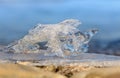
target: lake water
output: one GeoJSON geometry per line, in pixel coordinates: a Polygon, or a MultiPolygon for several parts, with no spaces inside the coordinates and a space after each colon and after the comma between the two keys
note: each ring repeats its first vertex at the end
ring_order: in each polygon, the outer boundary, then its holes
{"type": "Polygon", "coordinates": [[[84,31],[91,28],[97,28],[99,29],[99,33],[93,38],[103,41],[109,41],[116,40],[120,39],[120,1],[118,0],[0,0],[0,44],[7,44],[13,41],[22,38],[26,33],[27,35],[28,30],[39,23],[47,24],[50,23],[57,23],[63,20],[72,18],[77,19],[79,19],[82,23],[82,25],[80,27],[81,30],[84,31]]]}

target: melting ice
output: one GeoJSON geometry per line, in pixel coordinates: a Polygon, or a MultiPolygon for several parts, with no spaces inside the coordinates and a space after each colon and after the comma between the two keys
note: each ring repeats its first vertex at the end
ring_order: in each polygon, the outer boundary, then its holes
{"type": "Polygon", "coordinates": [[[15,51],[13,52],[22,53],[39,53],[43,51],[41,50],[47,50],[43,53],[46,55],[47,54],[49,56],[54,55],[62,57],[66,56],[65,53],[66,51],[70,53],[71,54],[75,54],[83,52],[87,52],[88,48],[88,44],[92,37],[97,33],[97,29],[92,29],[88,31],[83,33],[84,32],[81,32],[78,28],[81,23],[79,20],[73,19],[70,19],[66,20],[57,24],[40,24],[35,27],[29,31],[29,33],[22,38],[23,39],[18,40],[16,44],[9,45],[7,46],[11,46],[9,47],[15,51]]]}

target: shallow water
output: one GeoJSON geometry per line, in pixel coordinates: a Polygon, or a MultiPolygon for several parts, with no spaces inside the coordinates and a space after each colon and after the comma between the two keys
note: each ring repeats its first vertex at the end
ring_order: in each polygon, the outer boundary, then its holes
{"type": "Polygon", "coordinates": [[[97,28],[100,30],[97,36],[93,38],[101,40],[108,41],[116,40],[120,38],[120,30],[119,32],[120,26],[120,9],[119,11],[120,5],[119,6],[120,2],[119,0],[105,0],[107,1],[101,0],[98,1],[94,0],[65,0],[67,1],[61,0],[49,0],[51,1],[45,0],[35,0],[37,1],[29,0],[16,0],[18,1],[12,0],[0,0],[0,44],[7,44],[11,42],[24,36],[27,32],[30,29],[34,26],[39,23],[57,23],[61,21],[69,18],[73,18],[81,20],[82,24],[80,27],[80,29],[84,31],[85,30],[91,28],[97,28]]]}

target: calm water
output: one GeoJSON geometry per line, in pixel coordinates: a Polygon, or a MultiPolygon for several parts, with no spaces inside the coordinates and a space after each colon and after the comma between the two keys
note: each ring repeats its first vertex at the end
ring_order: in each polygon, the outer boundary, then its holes
{"type": "Polygon", "coordinates": [[[48,24],[49,23],[57,23],[61,21],[66,19],[73,18],[81,20],[82,24],[80,27],[80,28],[82,31],[86,30],[90,28],[97,28],[100,30],[97,36],[93,38],[106,41],[108,41],[120,39],[120,1],[118,0],[48,0],[24,0],[0,0],[0,44],[7,44],[13,41],[22,37],[26,34],[28,30],[37,24],[40,23],[48,24]]]}

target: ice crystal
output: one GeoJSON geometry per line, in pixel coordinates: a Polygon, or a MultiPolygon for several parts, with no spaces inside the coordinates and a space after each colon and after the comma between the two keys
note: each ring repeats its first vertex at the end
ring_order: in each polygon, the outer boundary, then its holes
{"type": "Polygon", "coordinates": [[[29,31],[29,33],[22,38],[23,39],[18,40],[16,44],[12,44],[11,48],[16,52],[21,53],[28,53],[35,52],[33,53],[41,52],[41,50],[46,50],[45,55],[48,54],[48,56],[51,55],[55,55],[64,57],[65,55],[65,51],[67,51],[71,53],[75,53],[73,54],[80,52],[78,53],[82,52],[86,52],[88,48],[88,43],[93,36],[97,31],[96,29],[93,29],[83,33],[78,29],[79,24],[81,24],[82,23],[78,20],[73,19],[70,19],[66,20],[57,24],[39,24],[35,27],[29,31]]]}

